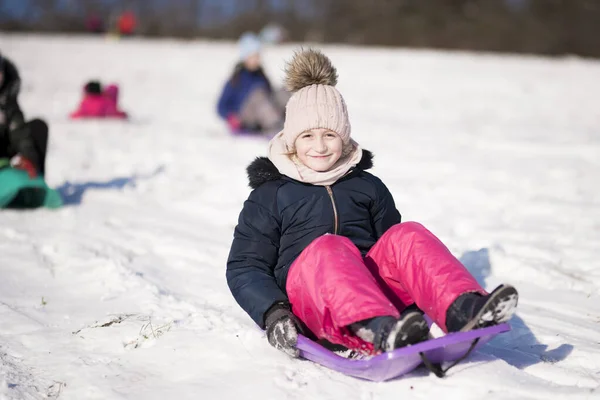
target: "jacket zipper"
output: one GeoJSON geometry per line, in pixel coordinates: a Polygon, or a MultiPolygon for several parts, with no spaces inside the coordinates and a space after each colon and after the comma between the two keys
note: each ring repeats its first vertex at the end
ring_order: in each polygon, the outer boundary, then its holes
{"type": "Polygon", "coordinates": [[[326,189],[331,200],[332,205],[334,214],[334,234],[337,235],[338,229],[338,223],[339,223],[338,219],[338,215],[336,206],[335,201],[333,196],[333,192],[330,186],[325,186],[326,189]]]}

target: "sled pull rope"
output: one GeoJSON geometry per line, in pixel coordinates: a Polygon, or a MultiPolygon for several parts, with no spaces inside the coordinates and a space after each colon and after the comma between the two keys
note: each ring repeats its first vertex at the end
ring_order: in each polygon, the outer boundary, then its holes
{"type": "Polygon", "coordinates": [[[440,363],[432,363],[426,356],[423,352],[419,352],[420,357],[427,369],[435,374],[439,378],[443,378],[448,370],[455,366],[469,356],[479,341],[480,338],[476,338],[471,345],[464,355],[452,363],[451,365],[444,369],[442,368],[440,363]]]}

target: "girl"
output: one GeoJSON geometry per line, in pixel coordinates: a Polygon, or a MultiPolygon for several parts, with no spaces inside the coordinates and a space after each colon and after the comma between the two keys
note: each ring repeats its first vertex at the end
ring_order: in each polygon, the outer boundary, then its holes
{"type": "Polygon", "coordinates": [[[278,132],[283,125],[284,108],[289,96],[285,91],[274,90],[261,65],[260,53],[261,47],[260,39],[251,33],[245,33],[240,39],[238,44],[240,52],[240,61],[236,66],[232,75],[223,89],[218,102],[217,110],[222,119],[227,120],[230,130],[234,133],[253,132],[260,133],[278,132]]]}
{"type": "Polygon", "coordinates": [[[366,353],[389,351],[428,339],[428,328],[423,312],[446,332],[465,331],[507,321],[515,311],[519,294],[512,286],[502,285],[488,295],[466,269],[430,231],[414,221],[402,223],[391,194],[381,180],[366,171],[372,166],[372,154],[352,140],[346,104],[336,87],[337,73],[329,59],[320,52],[309,50],[297,53],[286,69],[286,83],[293,95],[287,104],[284,129],[270,141],[267,158],[257,158],[248,168],[250,185],[253,189],[241,212],[227,263],[227,281],[235,299],[262,329],[266,328],[269,343],[293,356],[299,356],[296,347],[298,332],[366,353]]]}

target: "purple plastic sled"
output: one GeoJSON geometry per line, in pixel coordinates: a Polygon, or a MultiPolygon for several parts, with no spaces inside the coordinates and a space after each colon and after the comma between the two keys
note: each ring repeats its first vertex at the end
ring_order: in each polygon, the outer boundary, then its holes
{"type": "Polygon", "coordinates": [[[422,363],[420,352],[424,353],[427,359],[433,363],[451,362],[462,358],[469,350],[475,340],[479,339],[473,350],[475,350],[498,334],[510,331],[510,326],[506,323],[467,332],[451,333],[439,338],[433,339],[414,345],[398,349],[392,352],[384,353],[365,360],[352,360],[338,355],[302,335],[298,337],[298,348],[302,357],[319,364],[347,375],[373,381],[383,381],[398,377],[411,371],[422,363]]]}

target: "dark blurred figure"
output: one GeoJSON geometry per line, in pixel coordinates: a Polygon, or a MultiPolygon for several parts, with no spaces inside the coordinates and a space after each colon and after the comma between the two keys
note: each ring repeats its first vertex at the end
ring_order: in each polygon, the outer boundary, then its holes
{"type": "Polygon", "coordinates": [[[86,19],[86,28],[88,32],[93,33],[104,33],[105,29],[103,21],[101,17],[96,14],[90,14],[86,19]]]}
{"type": "Polygon", "coordinates": [[[21,84],[21,80],[14,64],[0,53],[0,159],[10,159],[13,167],[24,170],[33,178],[45,174],[45,165],[48,137],[48,126],[43,120],[37,119],[26,121],[17,100],[21,84]]]}

